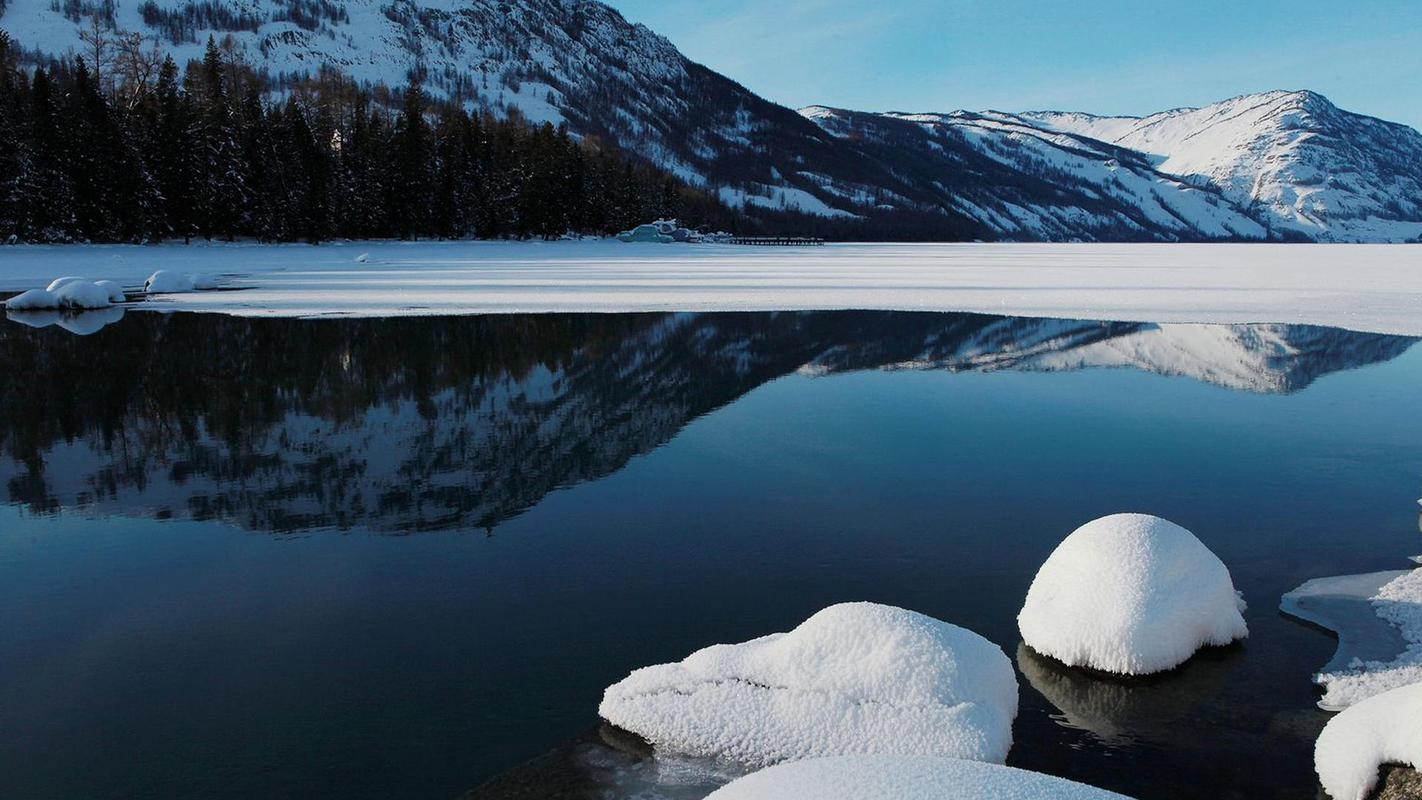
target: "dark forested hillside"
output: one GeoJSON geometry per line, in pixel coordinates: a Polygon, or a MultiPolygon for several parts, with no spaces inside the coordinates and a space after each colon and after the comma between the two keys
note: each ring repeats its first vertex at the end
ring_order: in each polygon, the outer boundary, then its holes
{"type": "Polygon", "coordinates": [[[264,241],[319,241],[334,237],[555,237],[571,232],[606,234],[661,216],[679,216],[686,222],[732,229],[744,223],[718,201],[640,160],[628,159],[595,139],[571,137],[565,127],[527,125],[517,114],[469,113],[448,102],[428,102],[415,81],[393,96],[393,112],[338,75],[323,74],[272,102],[264,79],[233,53],[210,41],[204,59],[181,68],[158,50],[124,49],[98,74],[85,59],[53,60],[31,69],[19,67],[17,45],[0,31],[0,241],[59,242],[249,237],[264,241]]]}

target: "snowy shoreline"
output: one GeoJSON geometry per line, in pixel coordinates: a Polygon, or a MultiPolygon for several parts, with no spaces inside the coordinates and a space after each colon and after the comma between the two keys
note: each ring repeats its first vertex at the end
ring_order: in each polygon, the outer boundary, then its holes
{"type": "Polygon", "coordinates": [[[58,275],[77,275],[135,285],[156,270],[197,271],[224,276],[224,286],[243,290],[155,297],[139,308],[280,317],[453,315],[506,313],[828,310],[952,311],[1117,321],[1310,324],[1376,333],[1422,335],[1422,249],[1399,245],[1141,244],[841,244],[812,249],[693,245],[630,245],[603,240],[568,242],[346,242],[321,245],[34,245],[0,248],[0,292],[17,292],[43,286],[58,275]]]}

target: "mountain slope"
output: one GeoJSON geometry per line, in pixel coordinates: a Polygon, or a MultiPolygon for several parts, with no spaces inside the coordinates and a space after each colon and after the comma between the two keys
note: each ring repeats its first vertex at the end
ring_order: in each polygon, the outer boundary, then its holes
{"type": "MultiPolygon", "coordinates": [[[[364,84],[397,87],[416,74],[432,94],[501,113],[514,109],[533,121],[566,122],[574,133],[601,137],[645,157],[691,183],[714,191],[730,204],[762,212],[794,211],[853,220],[867,211],[851,199],[871,196],[896,209],[932,208],[931,196],[916,195],[911,185],[831,137],[789,109],[765,101],[742,86],[687,59],[664,38],[626,20],[610,6],[588,0],[250,0],[147,0],[107,6],[84,0],[9,0],[0,22],[23,46],[51,55],[88,52],[79,35],[96,13],[118,29],[153,35],[180,60],[199,58],[208,35],[230,38],[230,47],[281,85],[333,68],[364,84]],[[812,181],[800,172],[827,177],[812,181]]],[[[975,223],[959,214],[938,212],[944,235],[977,233],[975,223]]]]}
{"type": "Polygon", "coordinates": [[[1403,126],[1342,111],[1309,92],[1274,92],[1137,119],[1054,112],[1029,113],[868,114],[814,106],[797,114],[686,58],[669,41],[595,0],[3,0],[0,24],[24,46],[49,56],[90,52],[79,35],[92,21],[153,37],[182,60],[198,57],[211,34],[270,76],[277,89],[332,68],[366,85],[398,87],[414,76],[434,95],[498,113],[516,111],[532,120],[567,124],[574,133],[614,142],[765,220],[791,214],[785,225],[844,235],[957,239],[1144,241],[1294,239],[1329,241],[1403,241],[1422,237],[1422,134],[1403,126]]]}
{"type": "Polygon", "coordinates": [[[948,114],[867,114],[815,106],[800,112],[837,137],[853,142],[914,177],[943,204],[974,217],[1001,238],[1036,240],[1086,239],[1104,241],[1137,240],[1264,239],[1265,228],[1208,187],[1198,187],[1156,171],[1149,161],[1133,151],[1075,134],[1045,130],[1006,114],[959,112],[948,114]]]}
{"type": "Polygon", "coordinates": [[[1034,112],[1020,117],[1048,129],[1107,141],[1151,156],[1157,169],[1186,181],[1214,187],[1233,203],[1252,212],[1275,231],[1323,241],[1407,241],[1422,238],[1422,135],[1410,127],[1344,111],[1317,93],[1306,91],[1279,91],[1238,97],[1201,108],[1173,110],[1145,117],[1100,117],[1082,113],[1034,112]]]}

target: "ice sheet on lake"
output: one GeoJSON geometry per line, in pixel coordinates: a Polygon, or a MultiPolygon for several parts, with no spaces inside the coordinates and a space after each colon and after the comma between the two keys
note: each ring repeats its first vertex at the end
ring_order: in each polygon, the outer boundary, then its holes
{"type": "Polygon", "coordinates": [[[1339,636],[1339,646],[1332,659],[1313,678],[1326,690],[1318,705],[1327,710],[1340,710],[1395,687],[1422,682],[1422,569],[1416,569],[1314,579],[1283,596],[1280,607],[1286,613],[1334,631],[1339,636]]]}
{"type": "Polygon", "coordinates": [[[814,248],[765,248],[722,245],[671,245],[652,250],[606,241],[544,243],[478,242],[427,243],[361,242],[358,246],[254,245],[208,246],[24,246],[5,248],[0,290],[17,291],[42,287],[56,274],[84,274],[136,284],[157,269],[237,276],[247,291],[187,294],[158,300],[163,308],[291,317],[342,315],[377,316],[520,312],[875,309],[960,311],[1151,322],[1304,323],[1383,333],[1422,334],[1422,277],[1418,247],[1377,245],[1081,244],[848,244],[814,248]]]}
{"type": "Polygon", "coordinates": [[[706,800],[1125,800],[1124,796],[1068,780],[1012,767],[931,756],[883,755],[854,755],[799,761],[772,767],[739,779],[711,794],[706,800]]]}

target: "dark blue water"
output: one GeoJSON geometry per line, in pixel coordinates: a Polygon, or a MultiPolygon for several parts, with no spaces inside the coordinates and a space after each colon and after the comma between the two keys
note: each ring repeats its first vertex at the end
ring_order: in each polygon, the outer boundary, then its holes
{"type": "MultiPolygon", "coordinates": [[[[1334,641],[1277,613],[1278,596],[1311,577],[1400,567],[1421,548],[1415,499],[1422,487],[1422,350],[1407,339],[1296,326],[1183,327],[894,313],[566,316],[302,322],[133,313],[89,336],[0,322],[0,797],[456,797],[477,786],[474,797],[585,797],[648,766],[635,752],[605,746],[595,713],[602,689],[638,666],[680,658],[696,648],[787,629],[831,602],[865,599],[905,606],[973,629],[998,643],[1019,664],[1022,700],[1010,762],[1145,797],[1313,797],[1312,743],[1326,718],[1308,675],[1329,657],[1334,641]],[[1089,518],[1128,509],[1159,514],[1189,527],[1226,562],[1249,603],[1247,643],[1202,655],[1181,671],[1146,681],[1112,682],[1057,667],[1019,649],[1014,617],[1036,568],[1061,538],[1089,518]]],[[[704,787],[661,787],[667,796],[696,796],[704,787]]]]}

